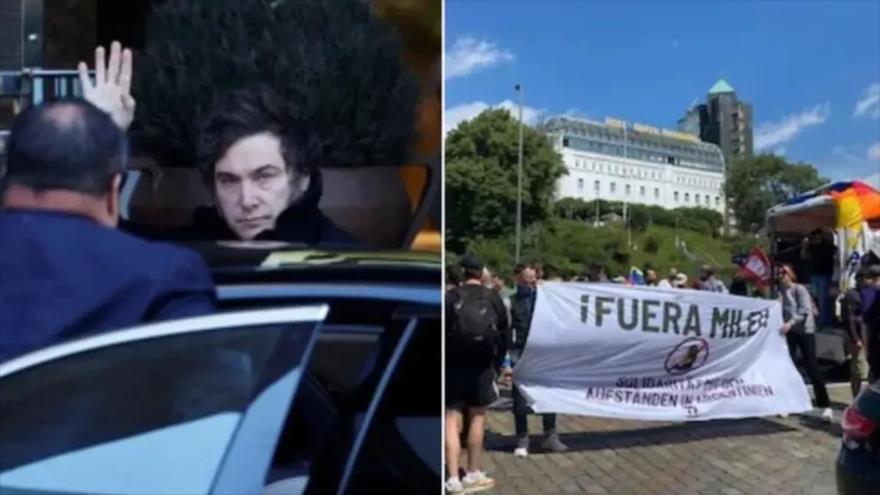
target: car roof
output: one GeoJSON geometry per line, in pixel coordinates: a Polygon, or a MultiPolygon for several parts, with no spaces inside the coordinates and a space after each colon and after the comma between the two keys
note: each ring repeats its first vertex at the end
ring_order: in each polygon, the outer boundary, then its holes
{"type": "Polygon", "coordinates": [[[290,283],[322,282],[331,283],[404,283],[410,285],[428,285],[440,288],[442,263],[439,253],[401,250],[397,251],[372,251],[341,248],[316,248],[272,242],[220,242],[181,243],[200,253],[210,268],[217,284],[290,283]]]}

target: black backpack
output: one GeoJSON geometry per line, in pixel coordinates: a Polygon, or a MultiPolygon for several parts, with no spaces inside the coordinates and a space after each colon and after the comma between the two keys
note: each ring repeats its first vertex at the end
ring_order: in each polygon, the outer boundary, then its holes
{"type": "Polygon", "coordinates": [[[452,322],[453,338],[468,347],[494,348],[496,344],[498,316],[490,297],[490,289],[480,287],[481,290],[458,290],[458,297],[454,304],[454,321],[452,322]]]}

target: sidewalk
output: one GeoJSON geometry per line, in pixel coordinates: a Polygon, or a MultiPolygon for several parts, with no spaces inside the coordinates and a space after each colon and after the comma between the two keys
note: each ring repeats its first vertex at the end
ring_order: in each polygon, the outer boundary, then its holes
{"type": "Polygon", "coordinates": [[[829,389],[835,408],[835,423],[828,424],[808,415],[783,418],[766,418],[685,423],[642,422],[573,416],[559,416],[559,434],[570,450],[563,454],[545,454],[537,451],[541,441],[540,416],[530,416],[529,421],[533,451],[526,459],[515,458],[512,454],[515,444],[512,415],[509,410],[494,410],[489,413],[485,469],[496,481],[496,489],[485,493],[520,495],[548,494],[641,495],[823,495],[836,493],[833,469],[840,438],[839,415],[850,399],[849,386],[834,386],[829,389]]]}

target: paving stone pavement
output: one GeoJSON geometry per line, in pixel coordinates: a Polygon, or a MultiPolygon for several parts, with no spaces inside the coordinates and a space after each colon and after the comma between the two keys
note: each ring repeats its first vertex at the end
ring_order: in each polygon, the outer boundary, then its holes
{"type": "Polygon", "coordinates": [[[512,454],[515,444],[512,413],[508,410],[492,410],[489,415],[484,468],[496,481],[496,489],[486,494],[523,495],[548,494],[633,495],[835,495],[834,466],[840,435],[839,416],[850,398],[849,387],[833,387],[829,390],[835,407],[835,421],[829,425],[810,415],[683,423],[645,422],[561,415],[558,420],[559,435],[571,450],[562,454],[539,452],[542,437],[540,416],[529,417],[532,451],[527,459],[515,458],[512,454]]]}

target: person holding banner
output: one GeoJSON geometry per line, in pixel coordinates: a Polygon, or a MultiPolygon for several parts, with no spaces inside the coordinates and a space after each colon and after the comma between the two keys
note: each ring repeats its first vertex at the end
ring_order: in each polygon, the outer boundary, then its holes
{"type": "Polygon", "coordinates": [[[782,331],[786,337],[792,362],[795,362],[796,353],[799,348],[802,357],[804,366],[814,389],[817,407],[822,408],[821,416],[824,421],[831,422],[833,417],[829,398],[824,381],[818,368],[815,337],[816,325],[813,314],[813,304],[811,296],[806,287],[798,283],[794,270],[790,265],[784,264],[778,268],[776,275],[780,290],[780,297],[783,308],[783,320],[782,331]]]}
{"type": "MultiPolygon", "coordinates": [[[[511,300],[512,330],[511,361],[515,365],[524,350],[528,337],[537,296],[536,284],[537,280],[537,274],[535,268],[527,267],[521,273],[521,282],[511,300]]],[[[513,408],[517,445],[513,454],[518,457],[527,457],[529,445],[528,426],[527,418],[529,413],[527,402],[514,383],[512,392],[513,398],[513,408]]],[[[555,452],[565,452],[567,447],[559,438],[556,432],[557,414],[542,414],[545,439],[542,446],[545,450],[555,452]]]]}

